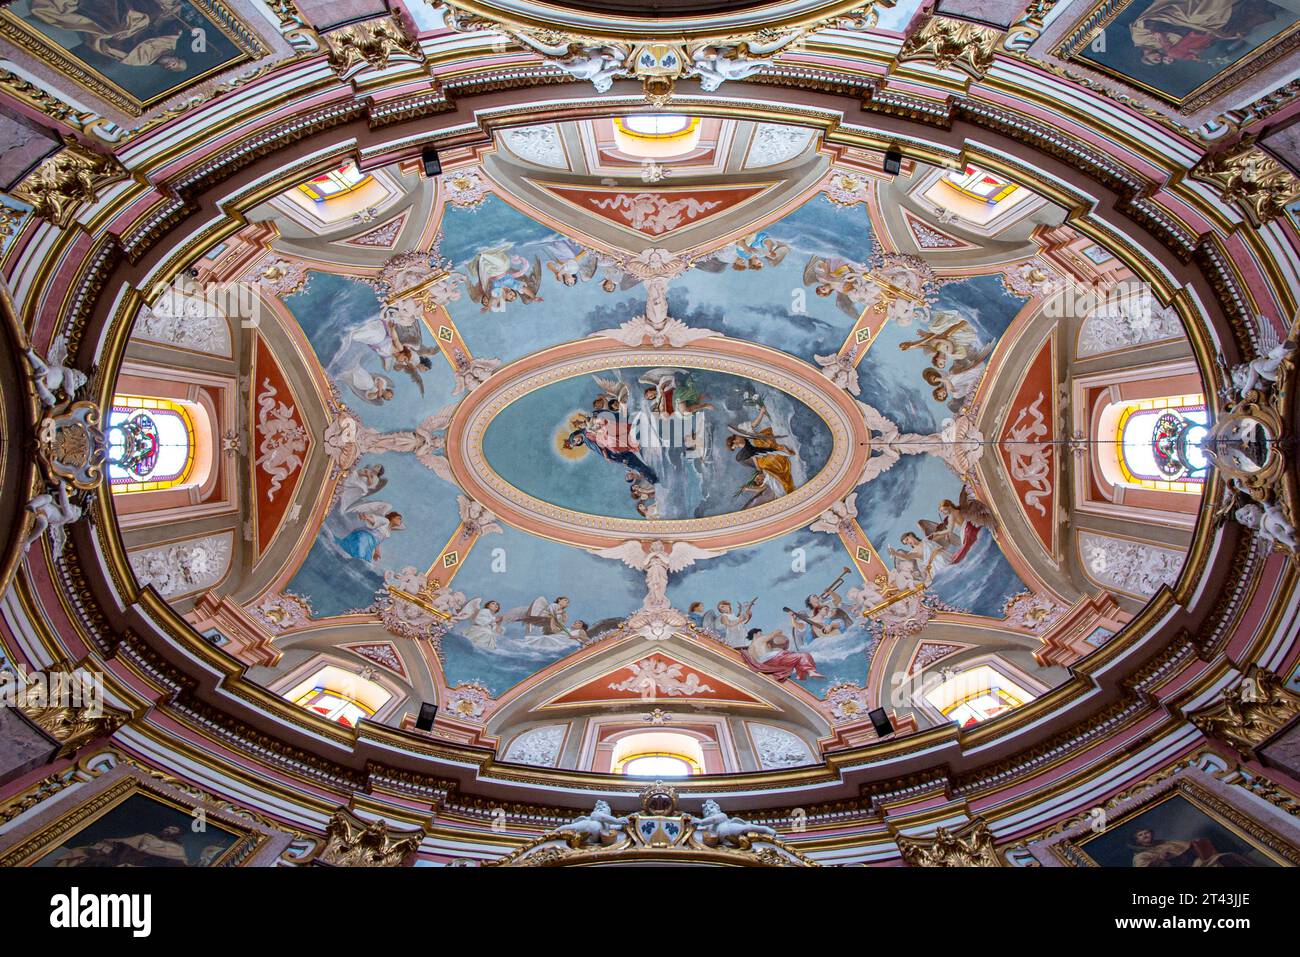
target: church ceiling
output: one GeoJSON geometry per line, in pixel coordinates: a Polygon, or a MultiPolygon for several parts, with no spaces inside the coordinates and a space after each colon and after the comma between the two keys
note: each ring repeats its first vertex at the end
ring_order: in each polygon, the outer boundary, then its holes
{"type": "MultiPolygon", "coordinates": [[[[273,359],[265,337],[258,337],[258,405],[288,404],[271,428],[302,429],[297,400],[273,362],[292,363],[328,411],[328,425],[293,448],[301,463],[325,461],[324,489],[299,497],[294,549],[260,561],[243,601],[256,617],[273,603],[294,602],[303,634],[334,626],[428,642],[437,684],[477,689],[484,708],[566,668],[592,645],[619,637],[636,614],[666,606],[689,634],[739,652],[728,665],[796,684],[827,712],[832,688],[865,688],[881,703],[890,689],[872,686],[872,659],[882,642],[918,642],[950,622],[1024,639],[1027,607],[1049,620],[1093,594],[1088,585],[1061,587],[1057,463],[1032,442],[1054,421],[1059,371],[1054,322],[1042,315],[1041,288],[1063,265],[1045,260],[1043,234],[1061,221],[1059,209],[1021,186],[1014,193],[1019,212],[948,244],[917,241],[948,234],[918,195],[944,196],[943,170],[914,166],[907,187],[836,160],[809,135],[780,136],[781,127],[715,119],[683,159],[656,158],[667,183],[626,185],[641,170],[591,166],[618,119],[513,128],[496,151],[447,167],[428,207],[426,182],[410,165],[374,171],[398,199],[313,241],[295,187],[253,213],[260,225],[290,221],[247,275],[272,272],[270,311],[291,347],[273,359]],[[427,208],[427,220],[396,227],[377,267],[339,250],[397,211],[414,218],[427,208]],[[761,162],[764,182],[750,190],[710,182],[716,171],[754,165],[758,138],[779,146],[761,162]],[[987,403],[998,381],[1013,391],[1014,419],[987,403]],[[536,190],[538,164],[569,185],[536,190]],[[661,566],[646,552],[654,540],[673,543],[661,566]],[[657,234],[672,235],[679,253],[655,243],[657,234]],[[983,454],[998,429],[997,454],[983,454]]],[[[260,459],[255,465],[257,543],[265,551],[298,487],[298,467],[260,459]]]]}
{"type": "Polygon", "coordinates": [[[237,755],[298,826],[321,832],[320,806],[345,791],[367,806],[335,830],[382,813],[421,829],[412,801],[490,834],[485,802],[509,800],[525,831],[559,819],[525,803],[616,792],[665,757],[692,804],[720,774],[758,807],[778,809],[788,784],[831,831],[842,800],[871,839],[844,860],[941,853],[909,841],[941,818],[1023,862],[1076,852],[1019,849],[1095,799],[1097,780],[1144,781],[1168,763],[1228,781],[1227,753],[1259,757],[1232,722],[1236,681],[1300,689],[1292,631],[1297,558],[1291,386],[1300,268],[1298,14],[1273,0],[1047,0],[1036,2],[786,0],[758,6],[696,0],[611,5],[530,0],[16,0],[0,9],[0,295],[12,349],[0,356],[0,412],[14,440],[0,444],[0,477],[27,487],[0,516],[0,672],[86,666],[106,674],[116,723],[101,736],[131,750],[237,755]],[[1027,800],[1029,776],[1055,795],[1053,809],[1027,800]]]}

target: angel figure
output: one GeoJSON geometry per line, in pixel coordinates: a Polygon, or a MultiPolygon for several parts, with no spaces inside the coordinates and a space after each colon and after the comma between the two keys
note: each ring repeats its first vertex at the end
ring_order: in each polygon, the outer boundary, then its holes
{"type": "Polygon", "coordinates": [[[69,401],[87,382],[87,376],[81,371],[66,365],[67,355],[67,336],[61,333],[53,338],[44,361],[31,347],[26,350],[25,355],[32,368],[33,382],[43,407],[50,408],[58,404],[56,393],[61,390],[69,401]]]}
{"type": "Polygon", "coordinates": [[[893,568],[888,582],[900,591],[929,581],[935,556],[945,551],[947,542],[943,540],[923,539],[915,532],[907,531],[901,537],[900,542],[903,547],[899,548],[888,546],[887,550],[893,560],[893,568]]]}
{"type": "Polygon", "coordinates": [[[991,343],[957,360],[946,370],[940,367],[931,366],[922,371],[922,379],[932,387],[932,396],[936,401],[945,403],[954,414],[960,414],[971,396],[975,394],[985,369],[987,359],[993,350],[991,343]]]}
{"type": "Polygon", "coordinates": [[[477,648],[494,651],[497,647],[497,639],[504,634],[504,625],[499,602],[492,600],[485,601],[481,598],[475,598],[467,602],[456,616],[457,620],[470,622],[459,633],[477,648]]]}
{"type": "Polygon", "coordinates": [[[950,311],[936,311],[933,315],[928,330],[918,332],[917,339],[899,343],[899,350],[918,348],[930,355],[930,362],[936,369],[943,369],[951,363],[965,359],[979,348],[979,337],[974,327],[965,319],[950,311]]]}
{"type": "Polygon", "coordinates": [[[559,282],[567,286],[573,286],[592,279],[601,264],[599,255],[594,251],[584,248],[568,238],[560,238],[548,243],[549,260],[545,264],[559,282]]]}
{"type": "Polygon", "coordinates": [[[455,385],[452,395],[459,395],[471,392],[488,379],[502,363],[499,358],[476,357],[468,360],[458,360],[453,373],[455,385]]]}
{"type": "Polygon", "coordinates": [[[645,387],[643,395],[659,416],[690,415],[714,408],[707,396],[700,392],[692,375],[688,371],[672,368],[655,368],[641,375],[637,381],[645,387]]]}
{"type": "Polygon", "coordinates": [[[66,538],[64,527],[80,519],[83,513],[82,508],[70,501],[66,483],[59,481],[55,493],[46,492],[36,495],[26,504],[26,511],[33,515],[33,526],[23,543],[24,552],[28,551],[33,543],[48,531],[50,536],[52,552],[56,557],[62,553],[66,538]]]}
{"type": "Polygon", "coordinates": [[[463,495],[457,495],[457,501],[458,511],[462,528],[467,535],[503,534],[503,530],[501,525],[497,522],[496,517],[487,507],[463,495]]]}
{"type": "Polygon", "coordinates": [[[732,263],[732,268],[738,270],[760,270],[765,265],[779,265],[790,251],[790,245],[773,238],[765,230],[747,235],[735,243],[735,258],[732,263]]]}
{"type": "Polygon", "coordinates": [[[467,287],[472,300],[479,304],[482,312],[501,312],[508,302],[521,301],[528,303],[542,300],[538,294],[542,268],[540,258],[535,257],[531,266],[525,258],[511,252],[513,244],[506,242],[478,252],[467,264],[467,287]]]}
{"type": "MultiPolygon", "coordinates": [[[[936,523],[923,519],[917,523],[926,533],[927,539],[940,547],[946,564],[955,565],[963,559],[975,542],[981,528],[996,528],[996,520],[991,510],[971,493],[969,486],[963,486],[958,503],[946,498],[939,505],[940,521],[936,523]],[[947,551],[955,546],[956,552],[947,551]]],[[[934,561],[937,556],[931,556],[930,563],[934,561]]]]}
{"type": "Polygon", "coordinates": [[[616,414],[623,414],[627,409],[627,405],[630,394],[630,387],[619,378],[609,378],[598,376],[592,376],[595,382],[601,391],[600,395],[593,400],[592,407],[595,413],[606,411],[616,414]]]}
{"type": "Polygon", "coordinates": [[[1260,333],[1260,355],[1254,359],[1234,366],[1231,371],[1231,379],[1239,394],[1243,395],[1252,390],[1262,390],[1276,382],[1283,366],[1290,361],[1297,347],[1297,341],[1294,335],[1285,341],[1279,341],[1271,323],[1262,317],[1255,324],[1260,333]]]}
{"type": "Polygon", "coordinates": [[[393,399],[394,393],[392,380],[384,376],[374,374],[357,364],[340,376],[340,380],[361,400],[373,405],[381,405],[393,399]]]}
{"type": "Polygon", "coordinates": [[[865,267],[840,257],[823,257],[813,255],[805,266],[803,274],[804,285],[813,287],[815,294],[823,299],[834,295],[836,306],[849,317],[856,320],[865,306],[870,303],[871,289],[876,288],[869,280],[864,278],[865,267]]]}
{"type": "Polygon", "coordinates": [[[570,601],[567,596],[558,596],[553,601],[539,595],[530,605],[513,609],[504,616],[503,621],[518,621],[523,622],[526,636],[537,635],[568,635],[567,615],[570,601]]]}
{"type": "Polygon", "coordinates": [[[340,513],[349,514],[359,502],[383,489],[387,484],[384,466],[380,464],[371,464],[359,468],[345,475],[339,486],[338,506],[340,513]]]}
{"type": "Polygon", "coordinates": [[[626,541],[617,546],[588,550],[599,557],[619,560],[633,569],[644,572],[646,577],[647,595],[643,605],[643,609],[654,610],[670,608],[666,593],[669,573],[680,571],[694,564],[698,560],[717,556],[721,552],[701,548],[684,542],[667,543],[657,539],[645,544],[636,540],[626,541]]]}
{"type": "Polygon", "coordinates": [[[1258,538],[1269,544],[1279,544],[1294,554],[1300,546],[1296,531],[1287,520],[1281,508],[1275,503],[1251,503],[1238,508],[1233,515],[1239,523],[1253,531],[1258,538]]]}
{"type": "Polygon", "coordinates": [[[595,844],[610,843],[617,835],[617,829],[626,826],[629,822],[628,818],[614,815],[609,804],[603,800],[597,800],[591,814],[581,816],[558,828],[555,833],[573,835],[571,843],[575,846],[583,844],[595,844]]]}
{"type": "Polygon", "coordinates": [[[748,57],[745,53],[747,45],[734,45],[701,47],[692,53],[693,67],[704,92],[715,92],[724,81],[744,79],[772,64],[772,60],[748,57]]]}
{"type": "Polygon", "coordinates": [[[347,514],[359,524],[345,535],[335,537],[335,542],[348,556],[369,562],[377,562],[381,556],[382,543],[394,532],[405,528],[402,514],[393,508],[390,503],[377,500],[355,504],[347,514]]]}
{"type": "MultiPolygon", "coordinates": [[[[366,350],[378,356],[385,371],[401,371],[408,375],[423,396],[424,385],[421,373],[432,368],[432,356],[441,352],[436,345],[423,345],[422,329],[419,323],[406,321],[390,308],[385,313],[359,324],[348,332],[335,359],[336,367],[343,367],[345,371],[340,376],[356,393],[372,403],[376,397],[382,402],[382,386],[360,366],[366,350]],[[369,396],[370,392],[378,388],[379,396],[369,396]]],[[[391,382],[385,379],[385,383],[391,393],[391,382]]]]}
{"type": "Polygon", "coordinates": [[[628,75],[627,53],[614,46],[603,47],[585,46],[574,42],[569,48],[567,55],[561,58],[549,58],[545,61],[579,80],[589,80],[599,94],[608,92],[614,79],[628,75]]]}
{"type": "Polygon", "coordinates": [[[732,817],[722,810],[716,800],[708,799],[703,802],[703,817],[691,816],[691,821],[704,837],[704,842],[712,846],[728,845],[745,848],[754,836],[777,837],[777,831],[769,826],[754,824],[737,817],[732,817]]]}
{"type": "Polygon", "coordinates": [[[714,609],[703,612],[701,619],[702,627],[718,635],[730,646],[737,647],[745,645],[748,641],[744,627],[752,620],[753,607],[757,600],[756,596],[749,601],[739,603],[738,611],[729,600],[720,600],[714,609]]]}

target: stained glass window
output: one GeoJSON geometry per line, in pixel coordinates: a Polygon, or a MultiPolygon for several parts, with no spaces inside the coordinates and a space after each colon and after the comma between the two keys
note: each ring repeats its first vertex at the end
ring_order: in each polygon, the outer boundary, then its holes
{"type": "Polygon", "coordinates": [[[1035,696],[990,665],[980,665],[950,676],[926,695],[926,700],[947,718],[962,727],[967,727],[992,718],[1032,700],[1035,696]]]}
{"type": "Polygon", "coordinates": [[[1202,395],[1184,395],[1141,400],[1129,403],[1118,418],[1119,466],[1126,483],[1155,490],[1199,493],[1202,489],[1208,462],[1201,445],[1208,433],[1209,417],[1202,395]]]}
{"type": "Polygon", "coordinates": [[[183,405],[166,399],[119,395],[114,398],[108,419],[107,437],[109,442],[108,473],[111,489],[116,494],[165,490],[185,483],[194,465],[194,427],[189,413],[183,405]]]}
{"type": "Polygon", "coordinates": [[[349,162],[316,177],[299,186],[299,189],[318,203],[346,194],[360,187],[370,180],[370,176],[359,171],[354,163],[349,162]]]}
{"type": "Polygon", "coordinates": [[[299,705],[345,727],[354,728],[360,720],[371,717],[373,713],[356,701],[324,688],[317,687],[309,690],[294,702],[299,705]]]}
{"type": "Polygon", "coordinates": [[[329,720],[349,728],[355,727],[360,720],[373,717],[392,697],[391,693],[376,682],[333,665],[326,665],[284,694],[285,698],[302,707],[329,720]]]}
{"type": "Polygon", "coordinates": [[[950,187],[973,199],[979,200],[990,205],[995,205],[1015,192],[1017,185],[1009,180],[974,166],[967,166],[962,170],[954,170],[945,174],[944,181],[950,187]]]}

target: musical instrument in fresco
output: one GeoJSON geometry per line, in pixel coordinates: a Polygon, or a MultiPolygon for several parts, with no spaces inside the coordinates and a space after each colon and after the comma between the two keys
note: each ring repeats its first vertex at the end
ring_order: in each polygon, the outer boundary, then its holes
{"type": "Polygon", "coordinates": [[[805,614],[788,607],[782,607],[784,611],[792,616],[792,625],[794,619],[801,621],[811,629],[815,637],[819,638],[845,631],[852,625],[852,620],[848,614],[838,607],[838,602],[834,593],[844,582],[852,570],[849,566],[844,566],[839,576],[825,589],[815,596],[828,602],[835,601],[837,606],[828,622],[817,622],[805,614]]]}

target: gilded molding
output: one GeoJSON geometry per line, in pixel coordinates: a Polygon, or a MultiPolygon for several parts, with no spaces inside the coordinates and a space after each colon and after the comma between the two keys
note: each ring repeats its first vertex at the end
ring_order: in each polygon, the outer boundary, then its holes
{"type": "Polygon", "coordinates": [[[1252,136],[1225,152],[1205,157],[1190,173],[1193,178],[1219,187],[1224,202],[1238,204],[1256,224],[1262,225],[1283,214],[1289,204],[1300,198],[1300,179],[1278,161],[1257,147],[1252,136]]]}
{"type": "Polygon", "coordinates": [[[418,42],[410,36],[400,14],[394,13],[387,17],[359,22],[323,35],[329,65],[341,79],[365,66],[379,71],[387,68],[392,60],[408,60],[423,63],[424,57],[418,42]]]}
{"type": "Polygon", "coordinates": [[[1275,734],[1300,715],[1300,695],[1287,690],[1283,678],[1253,664],[1237,686],[1227,688],[1218,702],[1186,715],[1187,719],[1207,736],[1223,742],[1247,760],[1254,759],[1256,747],[1275,734]]]}
{"type": "Polygon", "coordinates": [[[898,54],[898,62],[916,61],[933,62],[941,71],[958,67],[976,77],[982,77],[992,65],[1001,42],[1002,32],[994,28],[965,21],[933,16],[921,28],[906,39],[898,54]]]}
{"type": "Polygon", "coordinates": [[[128,173],[115,158],[95,152],[66,138],[65,147],[44,161],[20,183],[12,195],[32,206],[34,215],[46,219],[56,226],[65,226],[70,222],[76,209],[85,204],[96,202],[105,187],[126,178],[128,173]]]}
{"type": "Polygon", "coordinates": [[[326,842],[314,862],[323,865],[345,867],[389,867],[402,866],[417,850],[426,833],[423,829],[415,832],[393,829],[384,818],[368,822],[345,809],[339,808],[326,827],[326,842]]]}
{"type": "Polygon", "coordinates": [[[993,836],[986,823],[981,819],[975,819],[953,832],[944,827],[939,827],[931,839],[899,835],[897,842],[902,857],[909,866],[920,867],[1001,867],[1005,865],[996,850],[993,836]]]}

